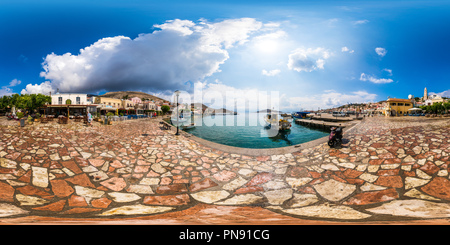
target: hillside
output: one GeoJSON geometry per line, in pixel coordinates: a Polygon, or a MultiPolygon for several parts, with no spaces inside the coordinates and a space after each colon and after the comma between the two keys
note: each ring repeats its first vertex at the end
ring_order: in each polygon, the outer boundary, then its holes
{"type": "Polygon", "coordinates": [[[157,101],[169,102],[168,101],[158,97],[142,92],[128,91],[119,91],[117,92],[109,92],[99,96],[100,97],[114,98],[119,99],[123,99],[123,97],[128,95],[128,99],[130,99],[134,97],[138,97],[142,99],[144,98],[147,99],[157,101]]]}
{"type": "Polygon", "coordinates": [[[207,112],[215,114],[223,114],[236,115],[237,113],[233,111],[227,110],[223,108],[219,109],[208,108],[207,111],[207,112]]]}
{"type": "Polygon", "coordinates": [[[191,107],[193,107],[202,108],[202,112],[206,112],[204,111],[209,108],[209,107],[203,104],[199,103],[191,103],[191,107]]]}
{"type": "Polygon", "coordinates": [[[257,111],[257,113],[284,113],[281,111],[279,111],[271,109],[267,109],[263,110],[257,111]]]}

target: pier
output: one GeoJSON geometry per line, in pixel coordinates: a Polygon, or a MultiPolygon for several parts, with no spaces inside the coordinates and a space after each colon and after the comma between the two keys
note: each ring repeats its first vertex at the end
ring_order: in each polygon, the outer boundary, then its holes
{"type": "Polygon", "coordinates": [[[363,118],[361,117],[356,117],[352,116],[348,117],[335,117],[329,114],[323,114],[318,116],[316,115],[312,116],[311,119],[295,119],[295,123],[298,124],[305,126],[323,129],[329,129],[332,127],[340,127],[345,128],[353,125],[358,122],[355,120],[360,120],[363,118]]]}
{"type": "Polygon", "coordinates": [[[318,128],[325,129],[329,129],[332,127],[340,127],[345,128],[351,126],[355,123],[354,121],[344,122],[327,122],[319,120],[307,119],[297,119],[296,118],[295,123],[298,124],[305,126],[318,128]]]}

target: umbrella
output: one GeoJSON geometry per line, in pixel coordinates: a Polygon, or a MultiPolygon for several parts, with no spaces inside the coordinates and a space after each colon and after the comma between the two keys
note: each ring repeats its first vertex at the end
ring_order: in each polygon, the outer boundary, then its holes
{"type": "Polygon", "coordinates": [[[423,109],[417,108],[410,108],[412,109],[408,109],[408,111],[416,111],[421,110],[423,109]]]}

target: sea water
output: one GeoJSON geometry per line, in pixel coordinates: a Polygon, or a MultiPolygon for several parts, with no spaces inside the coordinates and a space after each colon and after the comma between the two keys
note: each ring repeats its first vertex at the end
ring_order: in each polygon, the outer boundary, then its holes
{"type": "Polygon", "coordinates": [[[296,124],[292,121],[290,130],[284,131],[280,131],[277,136],[272,137],[267,128],[263,118],[267,113],[243,113],[236,115],[231,115],[197,116],[193,116],[190,120],[196,124],[194,128],[185,130],[186,132],[203,139],[217,143],[236,147],[249,148],[275,148],[295,145],[311,141],[328,135],[329,132],[322,130],[307,127],[296,124]]]}

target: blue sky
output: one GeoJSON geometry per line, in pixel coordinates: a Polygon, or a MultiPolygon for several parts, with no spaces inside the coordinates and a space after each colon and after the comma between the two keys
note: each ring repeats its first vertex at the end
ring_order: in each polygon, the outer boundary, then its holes
{"type": "Polygon", "coordinates": [[[15,93],[45,93],[49,91],[97,93],[121,90],[131,90],[147,92],[169,99],[177,88],[192,94],[200,86],[203,92],[212,96],[215,92],[232,91],[236,93],[253,94],[248,91],[279,91],[281,108],[287,110],[326,108],[353,102],[377,102],[391,97],[406,98],[410,93],[421,98],[425,86],[431,92],[450,97],[450,14],[450,3],[446,1],[216,1],[94,1],[15,1],[3,0],[0,5],[0,96],[15,93]]]}

